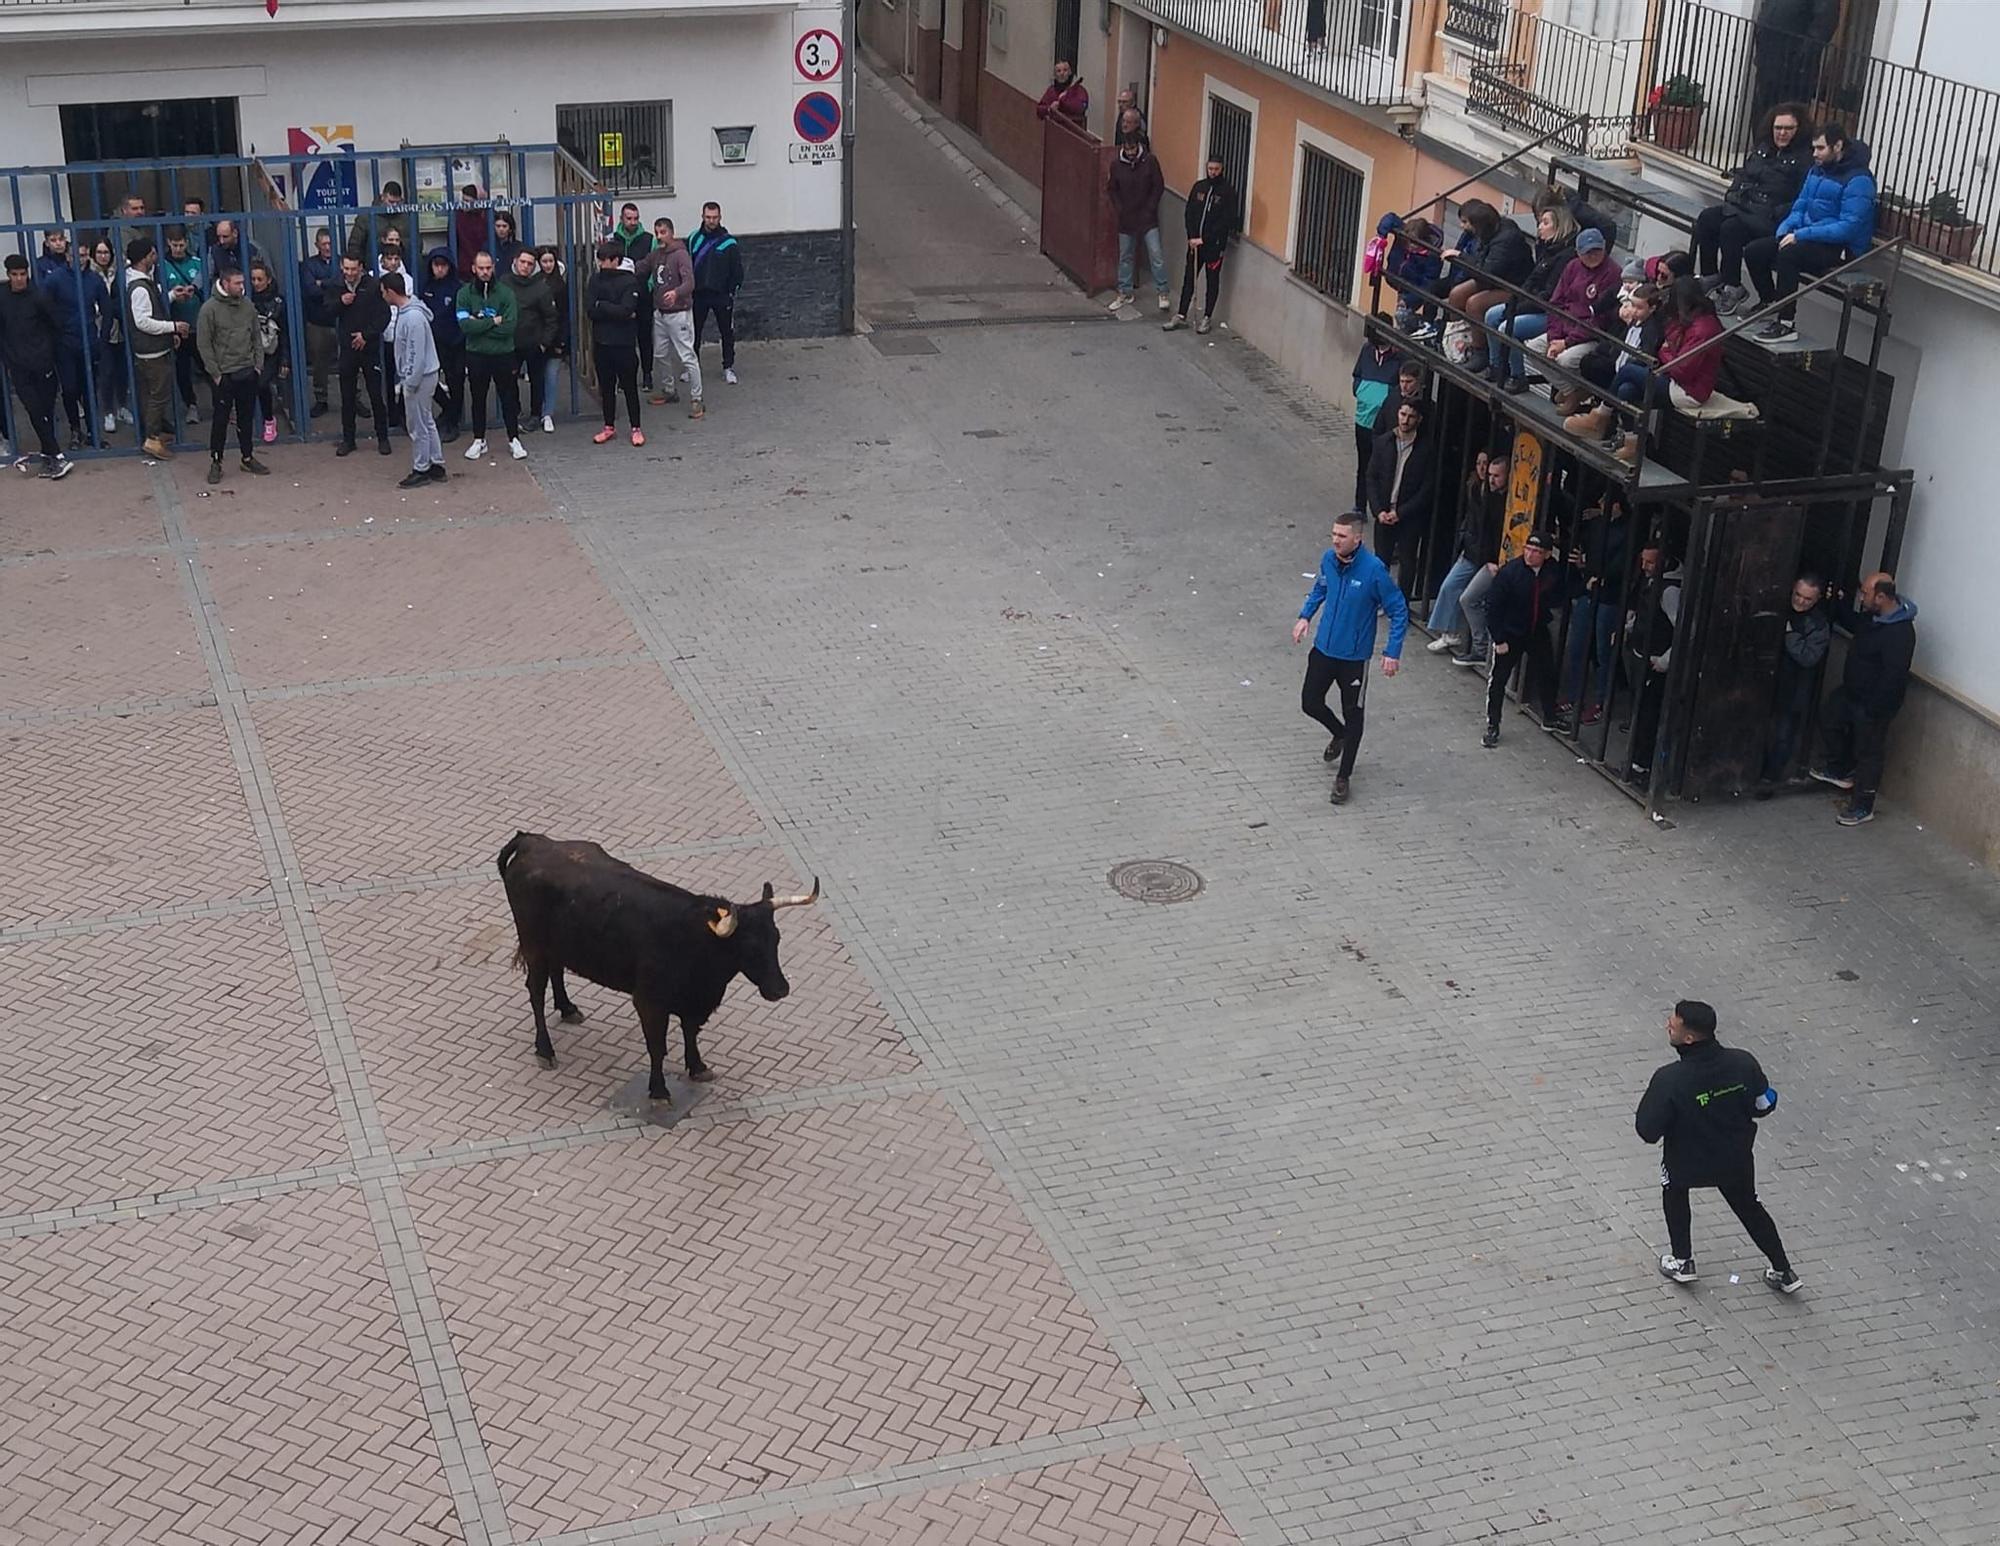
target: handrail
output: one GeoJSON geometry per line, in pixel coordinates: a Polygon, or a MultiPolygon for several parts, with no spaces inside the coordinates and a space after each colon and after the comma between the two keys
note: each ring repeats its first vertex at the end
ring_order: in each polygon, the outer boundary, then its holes
{"type": "Polygon", "coordinates": [[[1555,138],[1589,121],[1591,115],[1580,112],[1558,126],[1470,175],[1403,214],[1397,214],[1396,219],[1400,222],[1405,221],[1422,210],[1444,201],[1457,192],[1483,179],[1491,173],[1555,138]]]}
{"type": "MultiPolygon", "coordinates": [[[[1470,322],[1490,337],[1503,337],[1509,347],[1523,347],[1522,342],[1489,327],[1484,320],[1451,305],[1447,298],[1423,291],[1397,276],[1385,271],[1377,276],[1399,294],[1408,292],[1422,295],[1425,304],[1436,304],[1456,318],[1470,322]]],[[[1526,302],[1545,311],[1550,302],[1521,286],[1489,274],[1474,263],[1460,259],[1453,259],[1486,283],[1489,288],[1504,290],[1517,300],[1526,302]]],[[[1628,350],[1624,336],[1598,328],[1592,323],[1565,313],[1564,317],[1581,325],[1599,342],[1613,345],[1653,367],[1660,366],[1657,358],[1635,349],[1628,350]]],[[[1411,246],[1441,254],[1444,249],[1425,243],[1412,242],[1411,246]]],[[[1516,307],[1511,309],[1509,320],[1521,310],[1516,307]]],[[[1606,263],[1614,261],[1607,251],[1606,263]]]]}
{"type": "Polygon", "coordinates": [[[1799,296],[1822,288],[1845,273],[1885,251],[1897,252],[1900,265],[1900,251],[1906,247],[1908,238],[1898,237],[1880,246],[1873,246],[1824,274],[1816,277],[1811,284],[1803,286],[1786,299],[1769,303],[1747,316],[1739,318],[1716,335],[1676,358],[1676,363],[1691,359],[1733,335],[1788,306],[1795,306],[1799,296]]]}

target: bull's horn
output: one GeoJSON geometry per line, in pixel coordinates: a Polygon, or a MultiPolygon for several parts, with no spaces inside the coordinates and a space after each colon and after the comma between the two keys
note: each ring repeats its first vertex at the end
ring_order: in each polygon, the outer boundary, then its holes
{"type": "Polygon", "coordinates": [[[707,926],[716,937],[725,939],[731,937],[737,928],[739,920],[734,909],[726,905],[715,908],[715,916],[707,920],[707,926]]]}
{"type": "MultiPolygon", "coordinates": [[[[774,910],[778,908],[807,905],[815,902],[820,893],[819,879],[815,877],[811,893],[794,896],[771,898],[771,904],[774,910]]],[[[771,889],[767,885],[767,892],[771,889]]]]}

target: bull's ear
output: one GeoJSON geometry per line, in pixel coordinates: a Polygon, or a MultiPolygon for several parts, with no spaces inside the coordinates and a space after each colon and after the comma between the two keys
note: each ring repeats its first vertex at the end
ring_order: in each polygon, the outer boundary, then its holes
{"type": "Polygon", "coordinates": [[[772,901],[774,896],[774,888],[772,884],[768,882],[763,887],[762,901],[768,903],[772,901]]]}
{"type": "Polygon", "coordinates": [[[725,939],[731,937],[736,930],[739,920],[734,910],[726,905],[718,905],[714,910],[714,916],[707,920],[707,926],[716,937],[725,939]]]}

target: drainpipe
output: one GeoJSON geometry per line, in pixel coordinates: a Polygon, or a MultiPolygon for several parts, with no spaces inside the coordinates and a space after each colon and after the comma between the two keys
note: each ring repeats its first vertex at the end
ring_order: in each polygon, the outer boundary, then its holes
{"type": "Polygon", "coordinates": [[[843,70],[842,75],[841,180],[841,249],[839,295],[839,330],[852,335],[856,324],[855,305],[856,249],[855,226],[855,80],[859,65],[856,49],[856,0],[843,0],[842,15],[843,70]]]}

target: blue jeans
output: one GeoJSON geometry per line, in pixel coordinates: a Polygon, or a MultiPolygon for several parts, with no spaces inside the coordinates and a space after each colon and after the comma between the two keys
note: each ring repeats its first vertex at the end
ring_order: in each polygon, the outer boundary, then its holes
{"type": "MultiPolygon", "coordinates": [[[[1128,298],[1134,293],[1136,248],[1140,238],[1133,234],[1120,232],[1118,236],[1118,292],[1128,298]]],[[[1144,241],[1155,288],[1162,297],[1167,296],[1168,278],[1159,228],[1155,226],[1144,233],[1144,241]]]]}
{"type": "Polygon", "coordinates": [[[1632,361],[1617,370],[1613,385],[1614,395],[1624,402],[1636,405],[1645,405],[1651,397],[1665,398],[1665,380],[1656,381],[1650,367],[1632,361]]]}
{"type": "Polygon", "coordinates": [[[1482,566],[1461,556],[1454,563],[1441,585],[1428,621],[1428,627],[1433,634],[1449,633],[1459,634],[1466,621],[1460,606],[1460,598],[1474,575],[1481,571],[1482,566]]]}
{"type": "Polygon", "coordinates": [[[1618,608],[1585,595],[1574,602],[1569,628],[1562,696],[1567,701],[1575,701],[1583,675],[1586,644],[1594,646],[1596,665],[1588,702],[1600,705],[1605,700],[1612,663],[1611,642],[1618,620],[1618,608]]]}
{"type": "MultiPolygon", "coordinates": [[[[1548,319],[1545,314],[1521,313],[1517,315],[1511,325],[1504,325],[1508,306],[1503,303],[1489,308],[1485,316],[1486,324],[1523,342],[1542,336],[1547,330],[1548,319]]],[[[1526,371],[1524,352],[1517,348],[1507,350],[1505,365],[1505,373],[1519,379],[1525,377],[1526,371]]]]}

